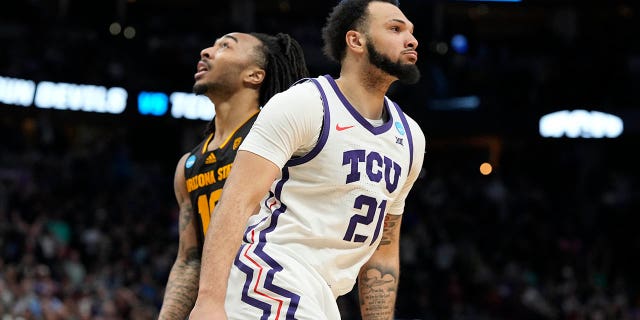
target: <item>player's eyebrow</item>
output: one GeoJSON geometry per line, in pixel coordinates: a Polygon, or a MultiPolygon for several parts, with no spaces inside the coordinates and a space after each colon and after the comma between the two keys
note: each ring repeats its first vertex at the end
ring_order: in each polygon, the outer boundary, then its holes
{"type": "Polygon", "coordinates": [[[215,40],[214,45],[218,43],[224,39],[227,38],[229,38],[233,40],[237,43],[240,41],[234,36],[230,35],[225,35],[215,40]]]}
{"type": "Polygon", "coordinates": [[[407,21],[403,19],[396,18],[392,18],[388,20],[387,23],[398,23],[404,25],[408,28],[411,33],[413,33],[413,23],[407,21]]]}
{"type": "Polygon", "coordinates": [[[223,38],[230,38],[236,42],[237,43],[239,42],[237,38],[233,36],[229,35],[224,35],[223,38]]]}
{"type": "Polygon", "coordinates": [[[402,19],[394,18],[390,19],[389,18],[389,22],[394,23],[392,22],[399,23],[405,25],[406,25],[410,28],[413,29],[413,24],[402,19]]]}

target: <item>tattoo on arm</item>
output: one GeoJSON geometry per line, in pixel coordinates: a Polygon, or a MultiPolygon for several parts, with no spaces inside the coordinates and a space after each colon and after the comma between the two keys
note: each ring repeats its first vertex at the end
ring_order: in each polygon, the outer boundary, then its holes
{"type": "Polygon", "coordinates": [[[172,268],[166,290],[162,308],[159,319],[186,319],[194,304],[197,296],[199,279],[200,257],[200,251],[198,247],[192,247],[187,250],[187,259],[176,262],[172,268]]]}
{"type": "Polygon", "coordinates": [[[396,230],[400,225],[401,215],[386,215],[384,222],[384,229],[381,240],[377,248],[380,249],[381,247],[391,245],[394,241],[398,241],[398,239],[395,239],[395,235],[400,233],[396,230]]]}
{"type": "Polygon", "coordinates": [[[368,320],[374,320],[383,319],[387,320],[393,318],[398,278],[396,270],[388,269],[381,266],[371,266],[365,270],[361,271],[358,284],[361,308],[362,318],[368,320]]]}
{"type": "Polygon", "coordinates": [[[193,208],[189,202],[183,205],[180,210],[179,225],[179,229],[180,233],[184,232],[185,229],[192,223],[193,217],[193,208]]]}
{"type": "MultiPolygon", "coordinates": [[[[186,319],[194,305],[197,296],[201,261],[201,252],[197,243],[191,244],[180,242],[179,249],[182,253],[182,258],[177,259],[172,267],[166,287],[165,294],[162,307],[160,311],[159,320],[170,319],[186,319]]],[[[191,205],[185,205],[181,207],[179,226],[181,235],[193,222],[193,211],[191,205]]]]}
{"type": "MultiPolygon", "coordinates": [[[[388,320],[393,319],[399,276],[399,268],[394,256],[391,261],[375,262],[369,261],[360,271],[358,279],[358,284],[360,307],[363,320],[388,320]]],[[[379,252],[383,251],[392,252],[398,250],[392,246],[397,246],[401,219],[401,215],[386,215],[384,223],[384,231],[379,245],[376,250],[379,252]]]]}

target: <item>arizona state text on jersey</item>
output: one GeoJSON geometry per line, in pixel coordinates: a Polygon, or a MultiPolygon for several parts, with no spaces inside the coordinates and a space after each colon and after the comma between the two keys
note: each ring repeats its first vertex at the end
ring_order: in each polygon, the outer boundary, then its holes
{"type": "Polygon", "coordinates": [[[221,195],[223,186],[228,176],[237,152],[238,148],[250,130],[257,117],[257,112],[243,124],[232,134],[215,150],[209,150],[209,145],[213,138],[213,133],[211,134],[191,151],[190,155],[185,162],[185,181],[187,190],[193,206],[197,212],[200,219],[194,219],[198,233],[198,240],[201,250],[204,243],[204,237],[206,233],[212,213],[221,195]]]}

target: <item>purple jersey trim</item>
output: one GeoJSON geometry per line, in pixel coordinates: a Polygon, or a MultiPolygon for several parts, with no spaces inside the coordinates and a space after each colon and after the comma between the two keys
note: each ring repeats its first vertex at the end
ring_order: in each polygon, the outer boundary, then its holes
{"type": "Polygon", "coordinates": [[[330,129],[330,112],[325,92],[324,91],[319,83],[316,79],[310,79],[317,87],[321,96],[322,100],[324,113],[323,118],[323,122],[320,136],[316,145],[311,151],[303,156],[297,158],[293,158],[288,161],[284,166],[293,166],[302,164],[309,161],[315,157],[322,149],[327,142],[330,129]]]}
{"type": "MultiPolygon", "coordinates": [[[[295,314],[300,300],[300,296],[283,288],[276,286],[273,281],[276,272],[282,271],[283,267],[263,250],[267,242],[266,235],[275,229],[280,215],[286,212],[287,207],[280,201],[280,207],[272,212],[270,226],[259,232],[257,244],[253,252],[262,260],[267,263],[269,268],[264,283],[264,288],[290,300],[289,306],[286,312],[286,320],[295,320],[295,314]]],[[[238,259],[242,253],[242,249],[246,244],[241,247],[234,263],[242,272],[246,274],[246,279],[243,287],[241,300],[246,303],[264,311],[261,320],[267,320],[271,314],[271,308],[269,304],[249,297],[248,292],[255,271],[238,259]]],[[[286,166],[282,171],[282,178],[275,187],[275,196],[279,201],[281,194],[282,186],[289,178],[289,174],[286,166]]],[[[244,238],[248,240],[248,235],[252,228],[247,228],[244,238]]]]}
{"type": "Polygon", "coordinates": [[[394,105],[405,129],[406,135],[407,135],[409,150],[410,158],[409,169],[407,175],[409,175],[411,171],[413,160],[414,149],[412,148],[414,147],[412,133],[409,126],[408,122],[404,113],[398,105],[397,103],[393,102],[394,105]]]}
{"type": "Polygon", "coordinates": [[[236,257],[234,261],[234,265],[240,270],[246,274],[246,279],[243,287],[241,301],[246,303],[259,309],[263,310],[263,314],[259,320],[267,320],[270,315],[271,308],[269,304],[250,297],[248,294],[253,277],[253,271],[251,268],[240,261],[239,258],[247,244],[243,244],[240,248],[236,257]]]}
{"type": "Polygon", "coordinates": [[[334,91],[345,107],[356,120],[364,127],[369,131],[375,135],[378,135],[387,132],[392,126],[394,121],[392,121],[393,117],[389,111],[389,107],[387,103],[387,99],[384,99],[384,107],[386,111],[390,116],[390,119],[380,126],[375,127],[368,121],[353,107],[340,90],[335,81],[330,75],[325,75],[325,77],[331,86],[334,90],[334,91]]]}

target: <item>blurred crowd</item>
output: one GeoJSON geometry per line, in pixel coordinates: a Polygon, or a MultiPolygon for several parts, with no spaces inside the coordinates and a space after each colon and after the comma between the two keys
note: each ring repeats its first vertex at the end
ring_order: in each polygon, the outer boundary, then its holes
{"type": "MultiPolygon", "coordinates": [[[[637,116],[619,139],[541,139],[532,124],[525,135],[522,122],[509,120],[527,118],[527,127],[543,112],[575,108],[629,111],[638,101],[640,86],[640,48],[634,32],[640,26],[637,5],[631,1],[603,2],[598,6],[549,5],[514,7],[473,4],[435,5],[429,1],[410,0],[402,2],[416,24],[423,78],[416,88],[394,87],[389,95],[423,126],[428,142],[423,172],[408,200],[402,226],[402,265],[396,315],[397,319],[517,320],[640,320],[640,215],[640,196],[637,116]],[[481,100],[478,112],[450,112],[430,109],[432,100],[475,95],[481,100]],[[445,47],[455,32],[469,35],[469,51],[461,54],[445,47]],[[491,161],[494,171],[486,177],[477,172],[481,161],[491,161]],[[484,136],[486,127],[493,136],[484,136]]],[[[196,144],[205,123],[135,117],[131,112],[116,116],[0,105],[0,320],[53,319],[155,319],[178,244],[178,212],[171,183],[178,158],[196,144]]],[[[125,87],[133,101],[137,91],[190,91],[199,51],[227,31],[289,32],[302,43],[312,75],[335,71],[321,53],[320,28],[330,3],[279,1],[277,6],[250,0],[222,1],[215,10],[203,9],[204,1],[185,0],[183,6],[155,11],[141,8],[143,1],[113,1],[129,9],[107,2],[11,1],[0,12],[0,77],[125,87]],[[108,32],[112,21],[137,27],[137,36],[131,40],[108,32]]],[[[344,320],[359,320],[357,297],[353,292],[338,299],[344,320]]]]}
{"type": "MultiPolygon", "coordinates": [[[[634,258],[640,250],[640,237],[637,232],[639,200],[637,159],[625,154],[634,141],[526,141],[499,139],[501,146],[493,174],[481,176],[472,161],[485,149],[459,141],[454,143],[431,138],[421,179],[409,197],[402,230],[402,269],[396,315],[398,319],[603,319],[640,319],[639,264],[634,258]]],[[[173,170],[179,154],[168,154],[162,149],[153,150],[151,160],[133,151],[139,147],[130,130],[106,125],[52,121],[49,113],[34,116],[8,113],[0,125],[0,312],[4,319],[154,319],[157,315],[168,273],[177,251],[177,208],[172,191],[173,170]]],[[[356,295],[352,293],[339,299],[344,320],[359,319],[356,295]]],[[[184,151],[195,131],[173,132],[184,135],[184,151]]]]}
{"type": "Polygon", "coordinates": [[[172,173],[152,164],[136,163],[128,156],[130,145],[123,141],[123,132],[80,126],[63,128],[49,124],[42,118],[9,123],[3,123],[0,175],[0,303],[0,314],[12,315],[17,319],[153,319],[162,296],[162,289],[177,248],[177,228],[174,224],[175,207],[172,194],[172,173]]]}

